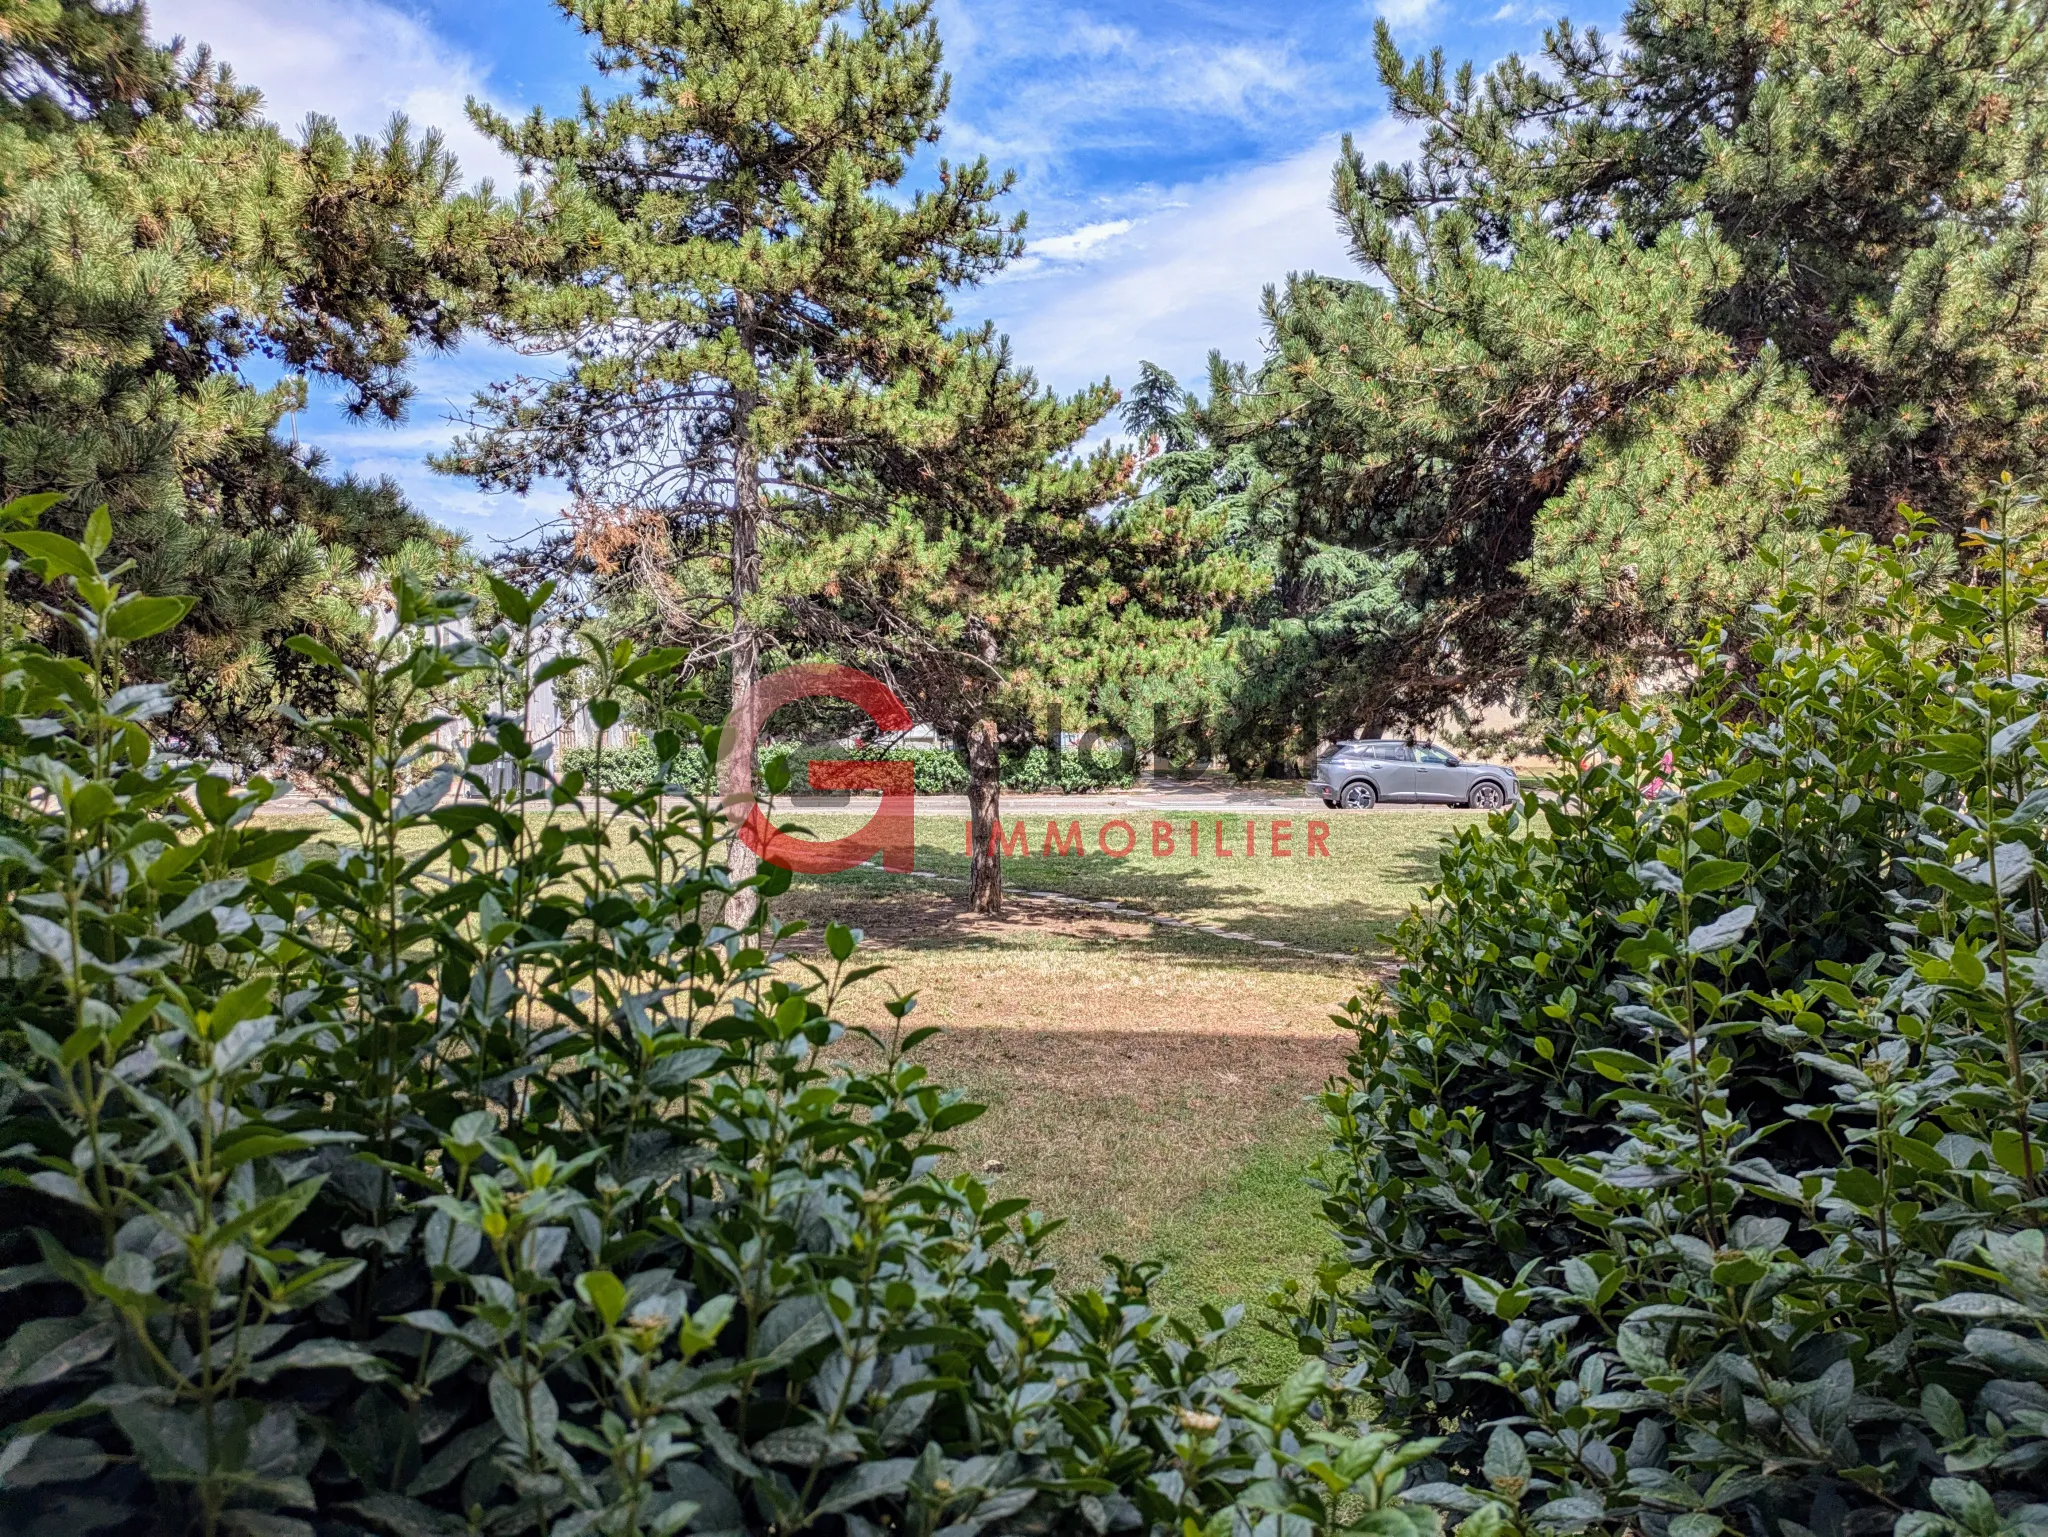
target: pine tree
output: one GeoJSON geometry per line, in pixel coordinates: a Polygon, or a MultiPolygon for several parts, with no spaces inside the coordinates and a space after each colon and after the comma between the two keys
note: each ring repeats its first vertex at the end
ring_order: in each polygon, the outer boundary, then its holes
{"type": "Polygon", "coordinates": [[[948,92],[929,0],[664,0],[649,5],[557,0],[564,14],[594,39],[599,70],[632,81],[628,93],[603,102],[588,92],[576,118],[550,121],[537,111],[520,124],[473,105],[476,121],[548,184],[548,226],[564,254],[558,270],[529,280],[499,312],[501,331],[527,350],[566,354],[568,369],[556,378],[508,381],[478,400],[477,429],[442,464],[491,486],[525,489],[544,476],[564,477],[577,498],[573,551],[631,567],[653,590],[667,635],[725,663],[735,697],[753,688],[761,656],[756,609],[764,539],[804,526],[856,480],[888,486],[905,447],[946,428],[919,399],[917,381],[943,371],[959,343],[949,335],[948,291],[992,272],[1015,251],[1021,220],[1005,221],[993,205],[1010,184],[982,163],[938,166],[930,188],[904,191],[913,152],[936,139],[948,92]]]}
{"type": "Polygon", "coordinates": [[[435,135],[416,137],[399,122],[380,140],[349,140],[318,118],[292,141],[259,118],[260,99],[203,51],[190,57],[148,41],[144,10],[66,3],[10,6],[0,24],[0,496],[52,489],[67,495],[45,522],[74,533],[99,504],[112,512],[116,557],[132,558],[148,591],[197,599],[191,619],[134,660],[177,686],[190,703],[174,725],[197,749],[261,760],[278,748],[284,725],[275,710],[305,679],[281,643],[310,624],[343,648],[362,627],[360,562],[386,559],[423,540],[453,547],[388,486],[331,480],[315,456],[280,439],[282,418],[304,404],[308,374],[341,383],[357,411],[397,418],[409,395],[402,368],[413,348],[449,345],[521,237],[488,196],[457,197],[455,167],[435,135]],[[276,388],[257,390],[239,368],[259,356],[291,371],[276,388]]]}
{"type": "Polygon", "coordinates": [[[1165,499],[1136,495],[1136,457],[1111,445],[1082,456],[1075,449],[1109,413],[1117,396],[1105,385],[1062,399],[1013,364],[1005,344],[984,341],[964,352],[918,404],[923,415],[949,425],[887,467],[887,480],[920,488],[874,513],[883,477],[837,502],[835,518],[773,553],[769,588],[784,639],[881,677],[926,721],[965,745],[970,779],[971,907],[985,915],[1002,911],[1000,751],[1004,739],[1026,739],[1055,706],[1067,720],[1095,720],[1111,712],[1134,738],[1147,724],[1136,716],[1153,697],[1193,693],[1219,671],[1215,629],[1220,610],[1256,584],[1248,565],[1220,547],[1218,520],[1165,499]]]}
{"type": "Polygon", "coordinates": [[[1883,531],[1902,500],[1958,525],[1989,479],[2040,469],[2048,394],[2048,43],[2039,6],[2010,0],[1682,0],[1630,7],[1619,46],[1561,23],[1548,36],[1541,66],[1511,58],[1484,77],[1402,57],[1380,28],[1380,66],[1396,113],[1427,125],[1418,164],[1372,167],[1347,143],[1335,195],[1369,282],[1302,276],[1269,298],[1270,353],[1232,431],[1295,496],[1301,533],[1385,559],[1411,552],[1420,624],[1381,672],[1384,707],[1414,716],[1509,683],[1544,653],[1609,656],[1621,678],[1658,660],[1705,615],[1741,604],[1756,582],[1755,548],[1780,531],[1830,522],[1883,531]]]}
{"type": "Polygon", "coordinates": [[[0,7],[0,120],[45,132],[65,132],[83,119],[117,131],[132,127],[139,116],[178,110],[178,60],[146,38],[146,11],[138,4],[109,10],[96,0],[10,0],[0,7]]]}

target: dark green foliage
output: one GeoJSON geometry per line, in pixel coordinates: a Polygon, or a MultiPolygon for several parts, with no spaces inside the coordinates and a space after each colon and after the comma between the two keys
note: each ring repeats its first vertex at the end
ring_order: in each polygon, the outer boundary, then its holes
{"type": "MultiPolygon", "coordinates": [[[[591,781],[639,789],[674,783],[690,794],[709,790],[709,763],[694,742],[667,764],[658,761],[652,737],[643,737],[629,744],[606,751],[601,772],[596,748],[575,748],[562,755],[561,772],[583,772],[591,781]]],[[[922,795],[961,795],[968,789],[968,769],[962,754],[944,749],[851,750],[832,746],[771,747],[762,756],[786,762],[793,790],[808,791],[807,763],[812,760],[904,761],[913,765],[916,792],[922,795]]],[[[1120,758],[1102,749],[1087,759],[1072,750],[1055,757],[1042,746],[1003,759],[1002,788],[1026,792],[1055,790],[1071,792],[1129,787],[1133,777],[1120,758]]]]}
{"type": "Polygon", "coordinates": [[[991,843],[1003,774],[1000,745],[1026,741],[1051,706],[1135,734],[1149,724],[1143,705],[1158,692],[1193,684],[1218,661],[1215,614],[1244,580],[1243,563],[1216,545],[1204,513],[1133,494],[1131,459],[1109,447],[1084,455],[1079,447],[1115,401],[1107,386],[1062,399],[1014,364],[1005,345],[967,348],[933,385],[936,428],[919,447],[914,490],[890,499],[886,483],[870,480],[868,496],[841,503],[816,536],[782,543],[766,589],[779,600],[779,624],[800,643],[885,680],[915,715],[966,747],[974,856],[971,902],[982,913],[1000,908],[1000,860],[991,843]]]}
{"type": "Polygon", "coordinates": [[[1455,1425],[1444,1480],[1421,1495],[1458,1510],[1500,1501],[1537,1529],[1760,1534],[2038,1531],[2048,1514],[2048,1303],[2040,1224],[2048,1207],[2048,930],[2040,874],[2048,800],[2037,606],[2048,589],[2032,508],[2002,499],[1964,580],[1950,580],[1929,537],[1830,536],[1778,570],[1774,593],[1740,632],[1714,632],[1695,654],[1698,682],[1686,694],[1609,713],[1572,708],[1547,746],[1563,768],[1549,788],[1455,840],[1422,912],[1398,936],[1402,967],[1382,1010],[1354,1001],[1360,1049],[1325,1106],[1337,1136],[1326,1207],[1349,1256],[1294,1301],[1298,1337],[1380,1401],[1390,1429],[1455,1425]]]}
{"type": "Polygon", "coordinates": [[[879,484],[882,503],[929,468],[920,445],[945,431],[952,398],[929,385],[984,334],[952,332],[951,292],[995,272],[1015,252],[1020,221],[996,209],[1010,182],[981,161],[937,164],[932,186],[906,191],[913,155],[936,140],[949,89],[929,0],[697,0],[652,7],[556,0],[563,15],[591,40],[597,69],[627,88],[608,100],[588,92],[574,117],[514,120],[473,105],[477,125],[546,180],[541,222],[561,260],[508,292],[496,321],[524,350],[562,353],[562,374],[499,383],[477,401],[477,428],[440,467],[514,490],[559,475],[578,497],[563,555],[591,563],[610,586],[653,600],[646,629],[709,656],[727,655],[735,693],[754,687],[760,641],[754,603],[766,541],[879,484]]]}
{"type": "Polygon", "coordinates": [[[619,790],[643,790],[673,787],[682,793],[703,794],[711,788],[710,760],[699,742],[687,742],[669,759],[660,758],[652,736],[643,736],[629,743],[571,749],[562,754],[557,768],[563,774],[581,774],[589,784],[619,790]]]}
{"type": "Polygon", "coordinates": [[[1412,586],[1420,561],[1415,552],[1376,553],[1335,542],[1301,525],[1296,495],[1237,433],[1233,399],[1252,384],[1244,372],[1212,359],[1211,398],[1205,404],[1149,363],[1124,409],[1125,422],[1151,452],[1144,466],[1145,498],[1191,517],[1214,553],[1241,562],[1242,575],[1219,627],[1224,641],[1209,667],[1177,670],[1156,693],[1168,721],[1245,775],[1300,775],[1326,740],[1398,726],[1405,692],[1398,682],[1425,618],[1412,586]]]}
{"type": "Polygon", "coordinates": [[[1230,433],[1293,498],[1293,539],[1348,546],[1395,574],[1416,614],[1374,676],[1380,707],[1415,716],[1521,684],[1532,660],[1604,658],[1620,685],[1674,661],[1705,618],[1737,610],[1766,580],[1754,554],[1771,530],[1841,524],[1888,538],[1901,499],[1928,510],[1951,533],[2001,471],[2030,472],[2048,424],[2048,217],[2048,42],[2037,6],[2012,0],[1682,0],[1629,7],[1615,43],[1559,23],[1536,62],[1510,57],[1485,75],[1399,54],[1382,23],[1378,58],[1394,112],[1424,128],[1416,164],[1372,166],[1347,145],[1334,197],[1368,281],[1304,274],[1271,296],[1269,350],[1230,433]]]}
{"type": "MultiPolygon", "coordinates": [[[[853,932],[832,926],[814,963],[795,962],[763,901],[738,925],[717,817],[703,801],[608,791],[579,815],[580,773],[553,776],[521,727],[533,681],[581,662],[534,655],[546,594],[492,584],[499,622],[456,641],[468,600],[400,582],[396,628],[346,680],[360,711],[307,723],[328,749],[339,816],[317,829],[265,820],[266,781],[240,787],[156,752],[144,723],[171,707],[161,686],[125,682],[125,650],[174,626],[189,604],[126,592],[95,568],[112,531],[101,513],[80,543],[29,528],[33,506],[0,510],[6,548],[67,594],[76,655],[60,657],[11,628],[0,636],[0,1115],[0,1292],[0,1530],[299,1537],[724,1533],[1244,1533],[1279,1510],[1304,1534],[1438,1537],[1434,1511],[1398,1502],[1405,1472],[1431,1445],[1342,1430],[1319,1362],[1253,1404],[1216,1365],[1220,1314],[1191,1331],[1148,1307],[1146,1269],[1117,1266],[1105,1290],[1058,1296],[1028,1204],[936,1170],[947,1133],[980,1111],[926,1078],[909,998],[852,1069],[835,1064],[842,994],[868,977],[853,932]],[[459,684],[475,700],[459,758],[437,749],[434,699],[459,684]]],[[[594,650],[587,707],[605,727],[659,695],[664,759],[709,742],[663,689],[678,654],[594,650]]],[[[746,884],[771,900],[789,879],[772,868],[746,884]]],[[[301,636],[307,661],[343,666],[301,636]]]]}
{"type": "MultiPolygon", "coordinates": [[[[280,439],[279,423],[305,405],[307,375],[342,385],[353,411],[395,419],[409,395],[402,368],[413,348],[451,344],[469,305],[487,295],[517,233],[486,196],[456,197],[455,167],[438,138],[396,124],[380,139],[349,140],[319,118],[294,142],[257,117],[261,100],[203,52],[189,59],[145,39],[145,9],[38,0],[10,7],[0,33],[0,224],[0,496],[54,488],[67,494],[45,523],[76,535],[94,506],[110,509],[116,555],[133,559],[148,590],[194,597],[192,622],[131,659],[138,671],[179,687],[181,707],[169,726],[200,751],[264,760],[284,732],[277,704],[322,708],[282,649],[288,634],[305,631],[344,651],[364,639],[364,565],[453,544],[404,503],[394,486],[332,480],[317,457],[280,439]],[[275,388],[256,389],[244,372],[259,361],[287,371],[275,388]]],[[[9,599],[34,599],[18,578],[9,599]]]]}
{"type": "Polygon", "coordinates": [[[81,118],[120,128],[132,127],[140,115],[176,109],[176,70],[172,58],[145,37],[146,13],[141,4],[110,8],[96,0],[11,0],[0,36],[0,119],[41,131],[62,130],[81,118]]]}

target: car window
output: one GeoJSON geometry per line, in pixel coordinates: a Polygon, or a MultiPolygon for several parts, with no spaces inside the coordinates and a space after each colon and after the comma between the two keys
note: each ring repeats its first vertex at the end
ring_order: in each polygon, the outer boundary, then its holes
{"type": "Polygon", "coordinates": [[[1452,755],[1443,749],[1432,747],[1420,747],[1416,749],[1417,760],[1425,764],[1448,766],[1452,760],[1452,755]]]}
{"type": "Polygon", "coordinates": [[[1409,761],[1409,751],[1404,745],[1396,743],[1373,743],[1368,745],[1367,756],[1375,760],[1398,761],[1409,761]]]}

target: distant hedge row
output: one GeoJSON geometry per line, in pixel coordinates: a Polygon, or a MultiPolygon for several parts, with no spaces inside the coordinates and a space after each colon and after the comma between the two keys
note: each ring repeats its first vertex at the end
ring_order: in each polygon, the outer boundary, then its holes
{"type": "MultiPolygon", "coordinates": [[[[658,763],[651,739],[643,738],[629,745],[606,747],[601,764],[595,748],[576,748],[562,755],[561,773],[580,771],[616,790],[644,789],[663,782],[693,793],[709,789],[711,768],[700,746],[690,743],[670,766],[658,763]]],[[[1020,792],[1078,792],[1129,787],[1134,777],[1123,757],[1101,750],[1085,755],[1070,750],[1056,756],[1040,745],[1019,753],[1004,755],[1002,788],[1020,792]]],[[[913,765],[916,790],[922,794],[963,794],[968,788],[968,771],[962,755],[949,749],[852,750],[833,746],[770,748],[770,754],[790,760],[793,791],[808,790],[807,763],[816,760],[851,760],[907,762],[913,765]]]]}

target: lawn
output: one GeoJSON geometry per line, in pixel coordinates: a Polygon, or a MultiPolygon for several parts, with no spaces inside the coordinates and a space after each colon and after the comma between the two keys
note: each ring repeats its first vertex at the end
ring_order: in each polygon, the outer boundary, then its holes
{"type": "MultiPolygon", "coordinates": [[[[1270,857],[1269,818],[1254,812],[1260,855],[1245,858],[1242,816],[1222,816],[1230,860],[1215,857],[1214,813],[1202,814],[1203,855],[1188,855],[1187,815],[1178,813],[1177,854],[1151,858],[1149,816],[1133,814],[1138,850],[1118,859],[1098,851],[1103,814],[1078,817],[1088,854],[1006,860],[1007,912],[993,921],[966,912],[964,835],[959,818],[919,818],[916,877],[872,868],[798,879],[780,906],[785,915],[844,922],[863,931],[874,960],[890,967],[850,1007],[855,1021],[879,1023],[887,996],[916,991],[918,1020],[945,1028],[925,1050],[934,1074],[990,1106],[953,1138],[961,1165],[1067,1219],[1053,1246],[1063,1271],[1076,1281],[1094,1279],[1102,1252],[1166,1262],[1159,1296],[1174,1307],[1245,1302],[1254,1321],[1274,1285],[1308,1275],[1328,1250],[1309,1178],[1323,1138],[1311,1097],[1342,1064],[1350,1040],[1330,1011],[1379,975],[1384,933],[1420,895],[1443,837],[1471,816],[1450,811],[1328,815],[1327,857],[1301,857],[1305,818],[1296,815],[1290,858],[1270,857]],[[1299,948],[1292,951],[1151,923],[1141,913],[1168,914],[1299,948]],[[1116,903],[1122,912],[1037,899],[1030,890],[1116,903]]],[[[1289,1347],[1251,1326],[1242,1340],[1254,1377],[1283,1366],[1289,1347]]],[[[847,832],[859,818],[805,814],[803,823],[824,838],[847,832]]],[[[1033,813],[1027,831],[1038,848],[1045,817],[1033,813]]]]}
{"type": "MultiPolygon", "coordinates": [[[[1473,813],[1428,810],[1349,814],[1316,809],[1314,821],[1327,829],[1312,856],[1308,848],[1311,818],[1302,810],[1274,813],[1078,814],[1066,811],[1003,818],[1011,835],[1021,821],[1031,855],[1005,860],[1005,882],[1012,891],[1051,891],[1166,914],[1316,951],[1368,957],[1382,953],[1382,934],[1405,914],[1434,872],[1437,847],[1452,828],[1472,823],[1473,813]],[[1045,854],[1047,821],[1056,823],[1058,840],[1071,840],[1077,823],[1082,854],[1045,854]],[[1151,839],[1155,821],[1169,829],[1174,853],[1155,858],[1151,839]],[[1127,842],[1119,823],[1131,828],[1132,852],[1118,858],[1101,850],[1127,842]],[[1285,855],[1273,854],[1275,822],[1286,822],[1285,855]],[[1200,852],[1190,853],[1190,821],[1200,824],[1200,852]],[[1246,855],[1246,822],[1251,821],[1253,854],[1246,855]]],[[[919,817],[916,864],[921,872],[963,882],[968,870],[964,817],[919,817]]],[[[870,867],[841,875],[806,878],[865,892],[897,889],[902,879],[870,867]]],[[[841,836],[865,819],[796,809],[787,818],[826,838],[841,836]]]]}

